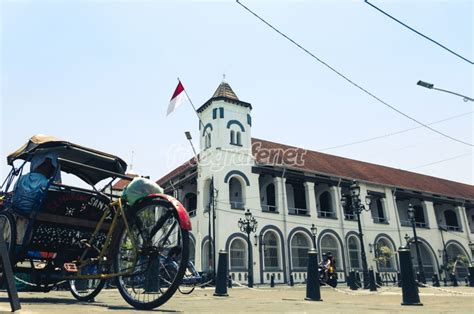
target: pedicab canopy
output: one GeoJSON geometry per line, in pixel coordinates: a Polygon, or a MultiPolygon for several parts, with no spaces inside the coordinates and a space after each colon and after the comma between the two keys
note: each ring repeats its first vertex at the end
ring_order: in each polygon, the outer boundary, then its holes
{"type": "Polygon", "coordinates": [[[39,134],[31,137],[27,143],[11,154],[7,156],[7,161],[10,166],[14,161],[20,159],[29,161],[33,155],[37,153],[54,152],[58,155],[61,168],[61,171],[75,175],[90,184],[94,185],[102,180],[114,177],[129,179],[125,174],[127,167],[127,163],[117,156],[82,146],[50,136],[39,134]]]}

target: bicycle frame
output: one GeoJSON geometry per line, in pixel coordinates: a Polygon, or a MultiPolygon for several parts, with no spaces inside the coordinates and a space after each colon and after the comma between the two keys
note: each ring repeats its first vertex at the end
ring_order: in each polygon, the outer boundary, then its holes
{"type": "MultiPolygon", "coordinates": [[[[130,230],[129,224],[122,204],[122,200],[120,199],[110,204],[110,205],[104,212],[88,242],[89,244],[93,242],[95,238],[104,224],[105,220],[113,210],[114,216],[109,228],[106,240],[100,252],[98,257],[86,259],[87,254],[91,249],[95,249],[90,245],[85,249],[79,261],[78,260],[79,267],[77,268],[82,269],[90,265],[95,265],[97,261],[102,262],[106,254],[108,253],[112,238],[113,235],[118,223],[118,219],[122,218],[124,223],[126,232],[128,233],[132,242],[132,248],[134,256],[137,256],[137,245],[136,240],[130,230]]],[[[118,273],[91,275],[87,275],[67,276],[63,279],[72,280],[105,279],[117,278],[123,276],[128,276],[132,275],[134,267],[136,266],[137,261],[136,257],[133,263],[133,267],[128,271],[118,273]]]]}

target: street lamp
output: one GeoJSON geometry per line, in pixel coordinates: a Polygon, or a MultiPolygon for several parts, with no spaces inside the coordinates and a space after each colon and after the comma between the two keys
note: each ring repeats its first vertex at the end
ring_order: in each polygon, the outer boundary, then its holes
{"type": "Polygon", "coordinates": [[[432,89],[447,93],[452,94],[457,96],[462,97],[465,102],[472,101],[474,101],[474,99],[472,98],[461,94],[446,90],[437,88],[434,87],[434,84],[426,82],[419,80],[417,83],[418,86],[424,87],[430,89],[432,89]]]}
{"type": "MultiPolygon", "coordinates": [[[[360,194],[360,187],[355,179],[350,187],[350,195],[351,199],[350,208],[352,212],[356,214],[358,223],[359,237],[360,242],[361,246],[361,255],[363,272],[364,284],[364,288],[367,289],[369,285],[369,275],[366,255],[361,224],[360,215],[363,211],[367,211],[371,209],[366,207],[361,203],[360,194]]],[[[342,197],[341,201],[343,208],[348,204],[346,197],[342,197]]],[[[365,200],[367,205],[370,205],[371,201],[370,197],[367,195],[365,200]]]]}
{"type": "Polygon", "coordinates": [[[316,246],[316,242],[317,228],[313,223],[310,229],[311,230],[313,246],[314,250],[317,250],[316,246]]]}
{"type": "Polygon", "coordinates": [[[423,265],[419,248],[419,245],[416,230],[415,213],[415,209],[414,209],[412,204],[409,204],[408,211],[408,217],[410,220],[412,225],[414,237],[416,251],[417,257],[418,268],[420,276],[420,281],[424,284],[426,284],[425,274],[424,273],[423,265]]]}
{"type": "Polygon", "coordinates": [[[245,212],[244,219],[240,218],[238,222],[239,227],[241,232],[245,232],[247,235],[248,260],[248,287],[251,288],[253,287],[253,263],[252,248],[250,238],[250,234],[256,232],[258,223],[251,213],[249,209],[245,212]]]}
{"type": "Polygon", "coordinates": [[[444,283],[445,281],[445,286],[447,285],[447,281],[449,277],[448,270],[449,259],[448,256],[446,248],[446,244],[444,238],[443,232],[447,232],[447,229],[443,228],[440,224],[439,227],[439,229],[442,241],[443,247],[443,269],[445,274],[444,283]]]}

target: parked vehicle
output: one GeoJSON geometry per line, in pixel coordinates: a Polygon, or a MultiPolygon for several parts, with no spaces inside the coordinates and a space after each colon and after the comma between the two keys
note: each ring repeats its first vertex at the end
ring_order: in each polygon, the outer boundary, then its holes
{"type": "MultiPolygon", "coordinates": [[[[93,299],[103,288],[107,279],[116,279],[118,289],[126,302],[138,309],[153,309],[163,304],[171,298],[182,282],[188,264],[190,220],[186,210],[179,201],[167,195],[161,194],[144,195],[132,203],[121,197],[106,194],[96,186],[105,179],[109,186],[117,179],[134,179],[125,175],[127,164],[119,157],[44,135],[36,135],[20,148],[6,158],[12,168],[0,189],[0,229],[6,241],[15,273],[29,274],[21,278],[31,278],[27,284],[47,293],[63,282],[69,282],[71,292],[76,299],[84,301],[93,299]],[[167,284],[159,289],[148,289],[160,280],[160,271],[153,268],[173,247],[176,272],[166,278],[167,284]],[[85,188],[65,185],[60,182],[60,173],[73,174],[91,187],[85,188]],[[29,163],[31,171],[24,175],[29,163]]],[[[2,266],[0,262],[0,286],[3,279],[2,266]]]]}

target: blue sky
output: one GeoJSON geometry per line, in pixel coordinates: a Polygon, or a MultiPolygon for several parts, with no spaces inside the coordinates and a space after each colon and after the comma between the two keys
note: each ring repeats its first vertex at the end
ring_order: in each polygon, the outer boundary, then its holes
{"type": "MultiPolygon", "coordinates": [[[[346,82],[271,30],[233,1],[7,1],[1,2],[1,90],[1,177],[7,173],[5,157],[35,133],[45,133],[116,154],[129,161],[134,150],[134,170],[157,179],[193,154],[183,134],[189,129],[197,139],[198,121],[190,106],[182,106],[168,118],[164,115],[178,75],[196,106],[209,100],[224,74],[239,98],[253,104],[253,136],[316,150],[414,127],[414,123],[383,106],[346,82]]],[[[474,105],[456,97],[415,86],[419,79],[433,82],[435,86],[474,96],[473,67],[385,17],[362,1],[241,1],[328,63],[395,107],[426,123],[473,111],[474,105]]],[[[449,140],[425,129],[417,130],[375,141],[327,151],[332,154],[380,164],[473,184],[473,148],[449,140]],[[449,161],[419,168],[423,165],[460,156],[449,161]]],[[[468,58],[473,60],[473,26],[474,6],[472,1],[388,1],[372,0],[374,4],[468,58]]],[[[473,143],[473,114],[432,125],[443,132],[467,142],[473,143]]]]}

